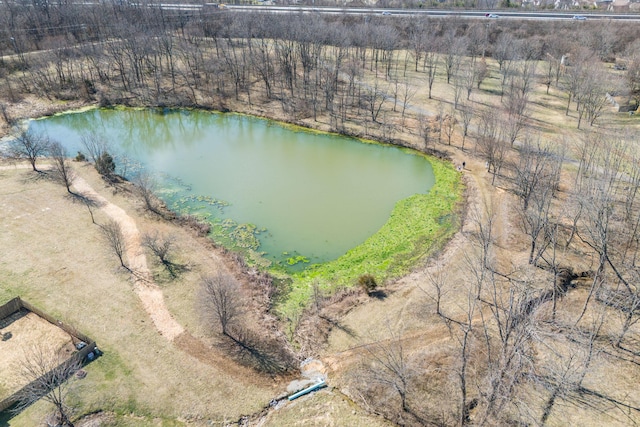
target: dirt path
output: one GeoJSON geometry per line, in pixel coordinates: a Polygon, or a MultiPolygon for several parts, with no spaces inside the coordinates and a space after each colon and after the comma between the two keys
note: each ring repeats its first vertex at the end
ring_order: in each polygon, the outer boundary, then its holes
{"type": "Polygon", "coordinates": [[[505,247],[509,237],[506,232],[509,228],[508,204],[505,199],[505,191],[493,187],[490,182],[490,175],[480,160],[468,157],[462,157],[462,153],[458,151],[452,153],[454,163],[459,165],[464,161],[466,165],[463,171],[465,185],[467,186],[467,213],[460,231],[449,241],[444,249],[437,258],[437,262],[431,262],[425,267],[399,280],[402,285],[409,285],[413,287],[420,283],[424,283],[426,275],[444,265],[449,266],[459,266],[469,245],[468,233],[475,231],[478,220],[486,221],[489,215],[493,216],[492,233],[498,246],[505,247]]]}
{"type": "MultiPolygon", "coordinates": [[[[429,281],[429,277],[446,265],[450,281],[463,280],[459,276],[464,269],[466,254],[471,252],[472,241],[469,236],[476,230],[478,221],[486,221],[489,216],[493,216],[492,227],[492,235],[498,250],[508,250],[512,244],[509,193],[491,184],[492,175],[486,171],[484,161],[452,147],[449,152],[455,165],[460,165],[465,161],[465,168],[461,171],[467,190],[467,214],[459,232],[449,241],[440,254],[425,266],[399,279],[393,286],[397,294],[373,308],[366,304],[350,313],[347,324],[359,332],[365,332],[371,317],[370,311],[375,310],[386,313],[381,318],[387,319],[392,329],[399,331],[403,330],[405,322],[411,322],[415,308],[415,301],[424,298],[423,288],[429,281]]],[[[362,343],[359,338],[340,340],[341,345],[352,344],[345,348],[324,354],[321,358],[331,373],[337,375],[350,370],[352,365],[357,363],[368,354],[367,346],[376,342],[362,343]]],[[[442,325],[431,325],[427,330],[409,331],[401,337],[407,351],[411,351],[423,345],[427,341],[435,347],[451,338],[448,330],[442,325]]],[[[382,327],[382,321],[377,320],[376,327],[382,327]]]]}
{"type": "Polygon", "coordinates": [[[126,256],[131,270],[134,283],[134,291],[140,300],[145,310],[162,336],[176,345],[180,350],[204,363],[224,369],[224,372],[258,386],[268,386],[274,383],[267,378],[246,367],[233,362],[219,354],[193,335],[175,320],[166,306],[164,300],[163,292],[153,280],[141,243],[140,234],[135,221],[120,207],[110,202],[98,193],[81,177],[75,177],[72,187],[84,196],[89,197],[97,203],[101,211],[120,224],[123,235],[126,241],[126,256]]]}
{"type": "Polygon", "coordinates": [[[171,341],[184,332],[184,328],[175,320],[165,305],[162,291],[153,281],[152,276],[147,265],[147,261],[140,242],[140,234],[135,222],[123,209],[115,205],[96,192],[82,177],[75,177],[73,187],[84,196],[94,200],[105,214],[119,224],[126,242],[126,256],[129,263],[129,268],[133,271],[134,291],[140,300],[145,310],[151,318],[157,330],[166,338],[171,341]]]}
{"type": "MultiPolygon", "coordinates": [[[[119,224],[126,242],[126,256],[130,268],[133,272],[134,286],[134,291],[140,300],[145,310],[152,320],[157,330],[167,339],[171,341],[185,332],[184,328],[175,320],[165,305],[162,291],[154,282],[147,264],[147,260],[140,242],[140,234],[135,222],[122,208],[110,202],[94,190],[83,178],[76,176],[73,182],[73,188],[84,196],[96,202],[102,212],[119,224]]],[[[31,165],[21,164],[16,164],[8,166],[0,166],[0,170],[31,169],[31,165]]],[[[46,170],[47,166],[39,165],[39,169],[46,170]]]]}

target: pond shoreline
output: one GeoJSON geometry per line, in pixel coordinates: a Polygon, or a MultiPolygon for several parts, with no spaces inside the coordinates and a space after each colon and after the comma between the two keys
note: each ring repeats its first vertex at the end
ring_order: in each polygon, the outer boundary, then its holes
{"type": "MultiPolygon", "coordinates": [[[[269,117],[261,115],[255,116],[253,111],[222,111],[210,108],[191,108],[156,106],[140,106],[136,107],[118,106],[110,106],[106,108],[125,108],[162,110],[168,108],[173,111],[184,110],[194,110],[217,113],[235,114],[256,117],[272,121],[292,130],[310,132],[326,133],[356,139],[363,142],[385,146],[393,146],[411,150],[427,157],[433,157],[442,161],[442,165],[446,165],[449,158],[447,153],[433,151],[428,153],[418,150],[405,140],[397,144],[363,139],[355,135],[343,134],[335,132],[327,132],[320,127],[308,127],[309,123],[297,121],[284,121],[277,117],[269,117]]],[[[344,287],[348,287],[350,282],[355,283],[356,276],[349,274],[344,277],[337,277],[344,273],[344,267],[337,270],[331,266],[327,268],[326,264],[341,264],[344,257],[348,254],[357,253],[362,245],[359,245],[334,261],[317,265],[310,269],[306,269],[301,273],[284,273],[271,269],[269,272],[289,284],[291,290],[309,287],[307,281],[324,277],[322,287],[331,292],[344,287]],[[320,273],[323,269],[329,273],[320,273]]],[[[97,103],[84,103],[58,104],[44,102],[35,111],[46,112],[47,115],[36,118],[77,112],[100,107],[97,103]]],[[[389,280],[394,280],[409,272],[432,253],[430,249],[427,254],[415,255],[410,257],[414,261],[393,273],[381,272],[378,267],[372,267],[372,271],[360,271],[359,275],[374,273],[382,284],[389,280]]],[[[294,304],[288,303],[275,310],[282,316],[289,317],[290,312],[303,310],[308,299],[308,289],[302,293],[302,302],[297,296],[294,304]]],[[[461,195],[460,191],[456,190],[456,201],[452,208],[452,215],[459,216],[461,195]]],[[[440,249],[453,233],[447,233],[439,238],[435,249],[440,249]]],[[[212,241],[214,247],[228,255],[229,251],[218,244],[212,241]]],[[[460,221],[455,219],[449,226],[456,230],[460,221]]],[[[359,257],[358,266],[368,257],[364,255],[359,257]]],[[[176,217],[180,216],[165,206],[168,211],[176,217]]],[[[237,255],[229,257],[230,260],[237,260],[237,255]]],[[[436,191],[437,181],[431,191],[436,191]]],[[[352,262],[347,262],[347,271],[352,262]]],[[[245,265],[245,269],[252,268],[245,265]]]]}

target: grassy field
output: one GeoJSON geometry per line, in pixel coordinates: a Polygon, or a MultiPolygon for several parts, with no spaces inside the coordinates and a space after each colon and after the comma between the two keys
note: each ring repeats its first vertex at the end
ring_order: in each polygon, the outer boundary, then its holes
{"type": "MultiPolygon", "coordinates": [[[[87,367],[88,376],[79,382],[71,399],[82,414],[98,410],[111,411],[120,416],[134,416],[135,422],[118,425],[158,425],[157,419],[182,420],[198,419],[219,422],[234,420],[258,410],[279,392],[278,383],[240,382],[228,374],[224,366],[213,366],[188,355],[187,351],[159,335],[133,291],[128,273],[118,268],[117,260],[104,243],[85,206],[68,197],[63,187],[40,174],[21,169],[0,170],[2,216],[0,220],[0,246],[11,249],[0,252],[0,303],[19,295],[53,315],[68,322],[96,340],[104,355],[87,367]]],[[[115,203],[125,208],[143,226],[151,227],[156,222],[138,214],[137,206],[130,204],[130,198],[113,192],[100,181],[92,168],[76,164],[75,169],[99,191],[115,203]]],[[[194,334],[202,332],[194,312],[194,294],[186,297],[181,290],[167,291],[166,300],[178,319],[191,328],[194,334]]],[[[196,257],[191,249],[180,250],[180,257],[189,257],[191,272],[173,285],[178,289],[181,283],[191,282],[192,277],[218,268],[217,261],[204,250],[196,257]]],[[[10,425],[30,427],[37,425],[49,408],[41,401],[10,421],[10,425]]],[[[184,230],[170,226],[168,230],[176,234],[180,243],[190,240],[184,230]]],[[[96,222],[105,221],[96,211],[96,222]]]]}

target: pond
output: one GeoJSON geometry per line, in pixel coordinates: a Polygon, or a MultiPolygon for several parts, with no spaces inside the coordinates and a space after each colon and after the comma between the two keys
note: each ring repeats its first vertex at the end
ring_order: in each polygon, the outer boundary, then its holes
{"type": "Polygon", "coordinates": [[[287,266],[301,260],[319,264],[334,259],[360,244],[384,225],[397,202],[415,194],[426,194],[435,182],[431,165],[425,157],[394,147],[360,142],[355,139],[297,129],[266,120],[242,115],[185,110],[94,109],[82,112],[64,114],[32,121],[28,130],[43,133],[64,144],[69,153],[86,152],[82,144],[82,137],[92,132],[107,141],[119,167],[118,172],[130,178],[143,171],[154,177],[159,195],[172,210],[203,216],[213,223],[213,238],[233,249],[244,249],[254,258],[259,254],[270,261],[287,266]]]}

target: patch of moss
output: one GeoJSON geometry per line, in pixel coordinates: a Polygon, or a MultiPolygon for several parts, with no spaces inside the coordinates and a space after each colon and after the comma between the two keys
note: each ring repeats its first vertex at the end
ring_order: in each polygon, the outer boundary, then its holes
{"type": "Polygon", "coordinates": [[[291,266],[300,263],[308,263],[309,261],[310,260],[306,257],[299,255],[301,256],[298,256],[287,258],[286,263],[291,266]]]}
{"type": "MultiPolygon", "coordinates": [[[[172,205],[178,211],[195,211],[201,209],[209,208],[213,207],[222,212],[223,208],[230,205],[225,201],[216,199],[210,196],[196,195],[187,195],[181,197],[173,202],[172,205]]],[[[164,193],[168,195],[168,192],[164,193]]]]}

